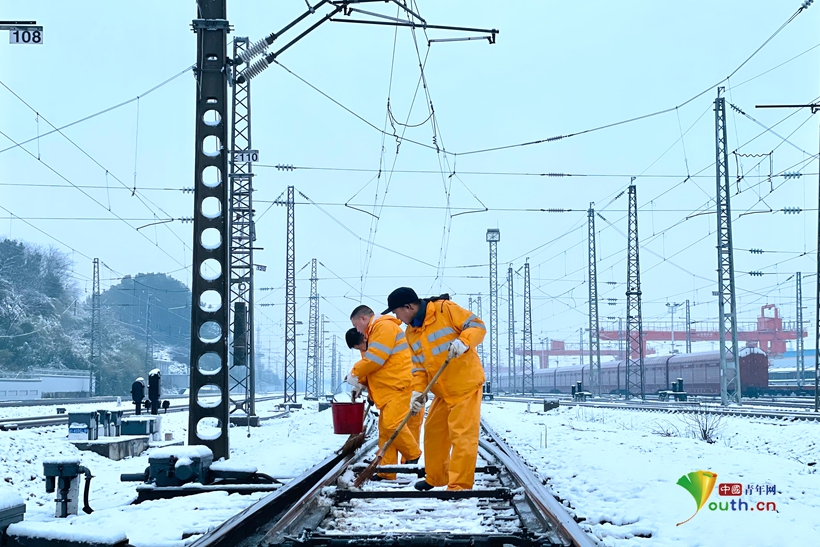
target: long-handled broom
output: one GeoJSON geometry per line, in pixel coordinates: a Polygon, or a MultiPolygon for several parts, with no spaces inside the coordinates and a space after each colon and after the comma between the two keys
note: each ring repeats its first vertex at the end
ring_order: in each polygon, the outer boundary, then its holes
{"type": "MultiPolygon", "coordinates": [[[[379,450],[374,459],[356,478],[353,483],[354,487],[360,487],[372,477],[387,450],[403,428],[414,414],[410,410],[403,420],[384,445],[379,450]]],[[[433,386],[450,362],[450,358],[448,357],[429,383],[421,393],[421,398],[425,398],[433,386]]]]}

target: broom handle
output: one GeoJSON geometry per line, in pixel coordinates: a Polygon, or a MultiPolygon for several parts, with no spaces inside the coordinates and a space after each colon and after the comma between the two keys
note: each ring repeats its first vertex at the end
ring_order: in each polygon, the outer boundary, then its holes
{"type": "MultiPolygon", "coordinates": [[[[380,461],[386,451],[402,429],[414,414],[411,409],[397,428],[378,452],[376,461],[380,461]]],[[[450,357],[448,357],[429,383],[421,393],[422,397],[426,397],[432,387],[438,379],[450,362],[450,357]]]]}

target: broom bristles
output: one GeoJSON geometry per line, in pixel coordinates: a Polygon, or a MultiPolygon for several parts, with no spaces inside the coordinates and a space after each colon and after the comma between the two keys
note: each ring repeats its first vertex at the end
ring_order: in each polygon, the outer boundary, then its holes
{"type": "Polygon", "coordinates": [[[378,465],[381,461],[382,457],[380,454],[377,454],[373,461],[357,476],[353,483],[354,487],[359,488],[372,477],[375,472],[378,465]]]}

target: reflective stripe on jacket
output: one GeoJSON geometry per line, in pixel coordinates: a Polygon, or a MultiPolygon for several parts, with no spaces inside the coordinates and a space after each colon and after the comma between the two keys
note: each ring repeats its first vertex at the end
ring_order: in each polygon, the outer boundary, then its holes
{"type": "Polygon", "coordinates": [[[375,317],[371,321],[366,332],[367,344],[367,351],[363,354],[363,358],[354,365],[351,373],[358,377],[360,382],[367,384],[369,392],[375,404],[379,408],[398,393],[411,388],[412,378],[411,353],[398,319],[388,315],[375,317]]]}
{"type": "Polygon", "coordinates": [[[472,392],[486,381],[482,364],[475,349],[483,340],[486,334],[486,328],[483,321],[467,310],[447,299],[428,303],[424,321],[421,327],[408,326],[405,331],[412,353],[412,365],[414,372],[423,367],[423,372],[415,372],[413,376],[413,391],[422,391],[447,358],[450,343],[458,338],[470,348],[466,353],[452,361],[431,390],[437,397],[441,397],[451,403],[472,392]]]}

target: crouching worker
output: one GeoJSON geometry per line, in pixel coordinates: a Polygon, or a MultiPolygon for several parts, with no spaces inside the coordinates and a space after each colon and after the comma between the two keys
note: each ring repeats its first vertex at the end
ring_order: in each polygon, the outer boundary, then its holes
{"type": "MultiPolygon", "coordinates": [[[[412,387],[411,355],[398,319],[387,316],[376,317],[372,309],[364,305],[354,309],[351,315],[351,322],[356,330],[364,336],[366,347],[361,360],[356,363],[348,377],[348,381],[356,388],[355,384],[366,384],[371,398],[379,411],[379,448],[387,441],[406,416],[409,410],[412,387]]],[[[397,464],[399,451],[405,463],[416,464],[421,454],[417,438],[413,434],[411,430],[406,427],[400,431],[382,459],[382,465],[397,464]]],[[[394,479],[396,474],[378,474],[379,479],[394,479]]],[[[348,339],[348,347],[352,347],[348,339]]]]}
{"type": "Polygon", "coordinates": [[[426,416],[424,438],[426,478],[417,482],[414,487],[420,491],[446,485],[448,490],[472,490],[478,450],[482,389],[485,379],[482,365],[475,350],[486,334],[484,323],[472,313],[450,301],[448,296],[421,300],[412,288],[403,287],[395,290],[388,296],[388,308],[384,313],[394,312],[399,319],[407,325],[406,338],[411,347],[413,366],[424,368],[425,373],[415,373],[411,411],[422,412],[426,400],[421,397],[421,392],[449,357],[450,363],[431,389],[435,397],[426,416]]]}

